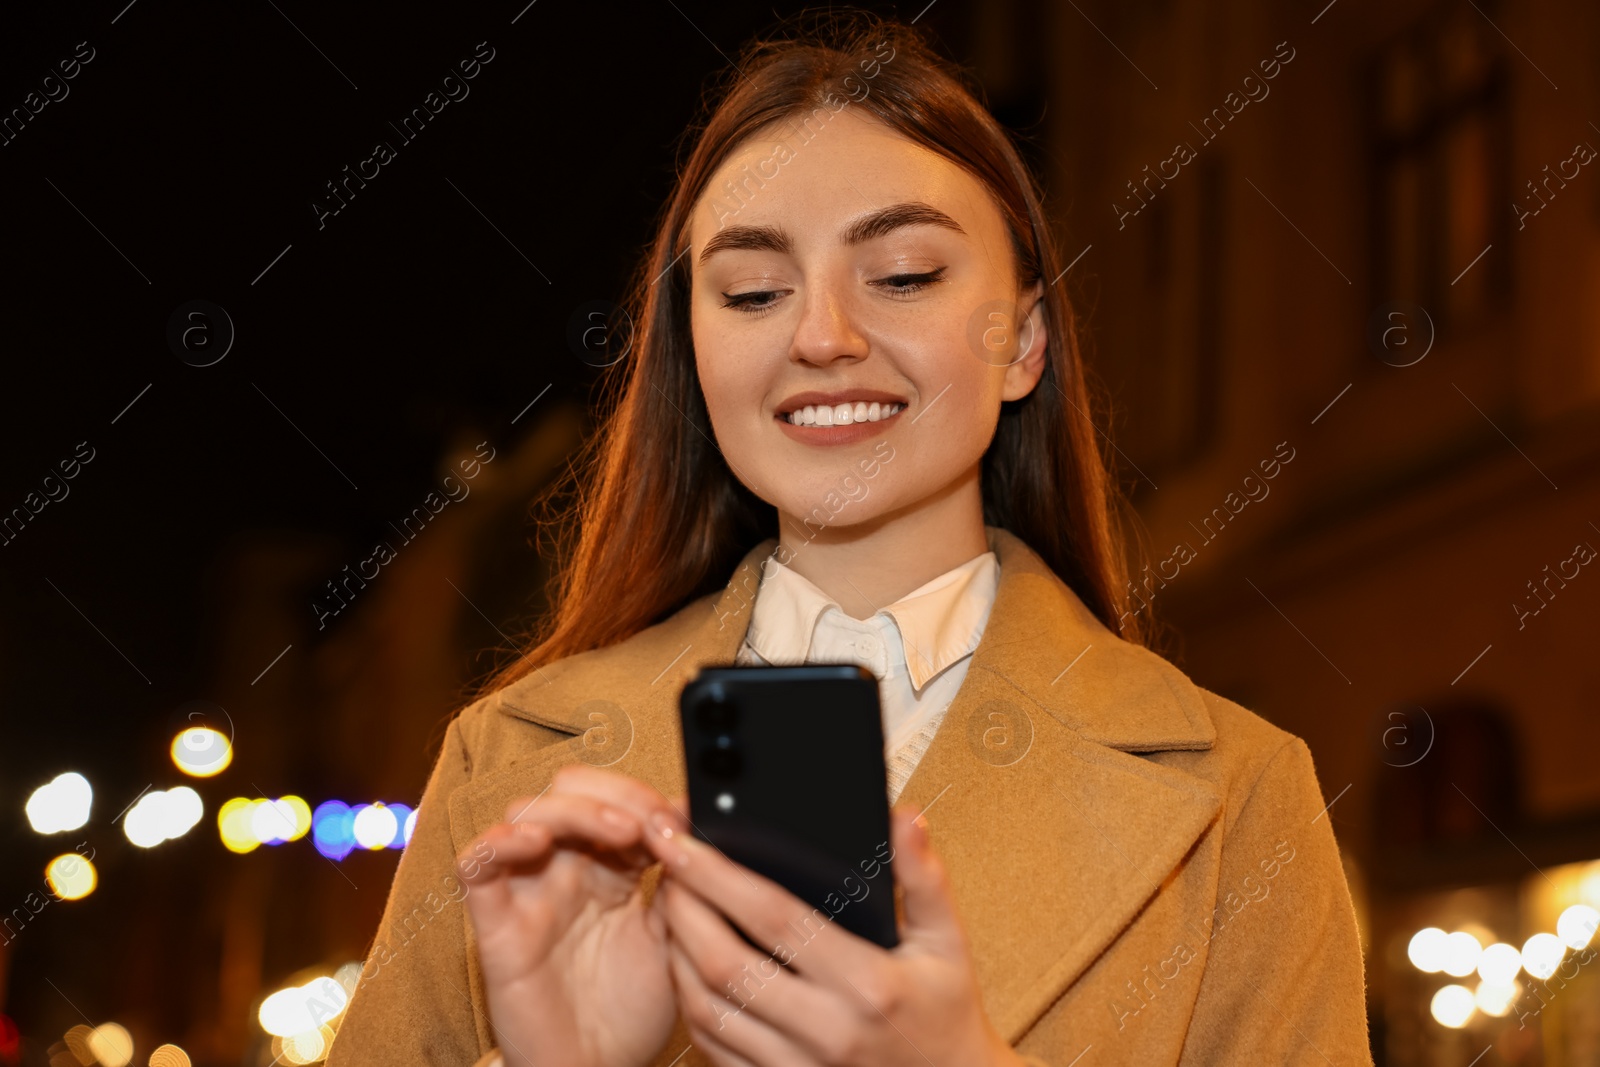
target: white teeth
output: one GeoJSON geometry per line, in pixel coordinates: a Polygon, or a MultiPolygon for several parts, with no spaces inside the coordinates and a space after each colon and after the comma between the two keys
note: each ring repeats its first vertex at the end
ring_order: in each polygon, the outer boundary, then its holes
{"type": "Polygon", "coordinates": [[[789,413],[784,418],[793,425],[817,426],[848,425],[858,422],[873,422],[888,418],[904,409],[904,404],[859,401],[854,403],[843,403],[833,407],[811,405],[789,413]]]}

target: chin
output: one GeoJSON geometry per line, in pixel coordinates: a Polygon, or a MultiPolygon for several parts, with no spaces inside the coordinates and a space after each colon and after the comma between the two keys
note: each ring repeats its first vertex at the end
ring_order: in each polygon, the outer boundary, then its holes
{"type": "Polygon", "coordinates": [[[778,507],[793,518],[793,524],[784,532],[807,543],[827,531],[839,531],[856,527],[869,527],[893,511],[887,492],[865,491],[857,484],[854,496],[848,495],[832,485],[813,495],[788,494],[793,498],[780,501],[778,507]]]}

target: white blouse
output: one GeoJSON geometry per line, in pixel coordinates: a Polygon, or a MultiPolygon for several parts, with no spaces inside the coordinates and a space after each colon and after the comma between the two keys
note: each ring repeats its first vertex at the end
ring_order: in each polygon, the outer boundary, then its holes
{"type": "Polygon", "coordinates": [[[851,617],[814,583],[772,558],[765,563],[746,637],[735,662],[742,665],[794,665],[824,662],[854,662],[868,668],[879,680],[890,803],[896,800],[929,744],[962,683],[993,606],[1001,570],[996,555],[990,550],[940,575],[862,621],[851,617]]]}

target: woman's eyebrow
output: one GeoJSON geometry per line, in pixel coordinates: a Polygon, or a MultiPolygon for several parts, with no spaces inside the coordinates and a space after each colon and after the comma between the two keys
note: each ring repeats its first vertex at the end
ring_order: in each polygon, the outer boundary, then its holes
{"type": "Polygon", "coordinates": [[[841,235],[841,244],[856,245],[882,236],[902,227],[916,225],[935,225],[965,235],[965,231],[952,217],[925,202],[911,201],[899,203],[868,213],[848,226],[841,235]]]}
{"type": "MultiPolygon", "coordinates": [[[[893,204],[871,212],[857,219],[844,229],[840,236],[841,243],[848,246],[860,244],[883,236],[899,228],[916,225],[934,225],[965,235],[964,229],[948,214],[924,202],[910,201],[893,204]]],[[[702,265],[718,252],[729,250],[771,251],[787,255],[793,252],[793,239],[779,226],[757,225],[733,225],[721,229],[708,240],[698,259],[702,265]]]]}

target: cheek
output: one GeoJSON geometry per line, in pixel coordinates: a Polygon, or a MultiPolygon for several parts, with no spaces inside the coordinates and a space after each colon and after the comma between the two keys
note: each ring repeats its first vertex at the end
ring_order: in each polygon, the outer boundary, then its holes
{"type": "Polygon", "coordinates": [[[712,341],[696,347],[696,366],[703,397],[719,439],[726,436],[732,444],[751,432],[761,412],[763,392],[752,361],[741,359],[738,352],[712,341]]]}
{"type": "Polygon", "coordinates": [[[737,395],[740,391],[736,362],[730,358],[729,345],[717,332],[695,323],[691,330],[695,367],[707,407],[715,420],[720,421],[723,412],[730,409],[738,402],[737,395]]]}
{"type": "Polygon", "coordinates": [[[990,364],[966,347],[958,324],[945,334],[952,339],[930,352],[916,376],[924,414],[905,429],[908,442],[915,450],[939,455],[946,462],[976,459],[989,445],[998,416],[1005,369],[990,364]]]}

